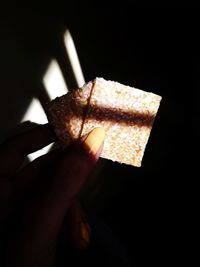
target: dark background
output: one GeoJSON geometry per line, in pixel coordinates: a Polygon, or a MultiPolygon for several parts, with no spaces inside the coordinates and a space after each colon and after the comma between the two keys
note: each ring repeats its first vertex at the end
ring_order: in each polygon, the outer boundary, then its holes
{"type": "MultiPolygon", "coordinates": [[[[37,96],[44,107],[47,100],[42,83],[42,78],[52,57],[58,60],[68,85],[72,89],[77,86],[70,71],[62,41],[62,35],[65,29],[69,29],[73,36],[86,82],[96,77],[103,77],[158,94],[163,97],[145,153],[142,167],[138,168],[122,165],[105,160],[100,160],[95,177],[98,181],[98,191],[91,196],[82,198],[94,229],[94,245],[84,254],[79,255],[81,262],[90,260],[91,266],[121,265],[127,261],[133,266],[142,266],[145,262],[155,264],[163,265],[163,262],[191,262],[195,254],[195,248],[192,244],[196,236],[195,226],[197,221],[198,177],[195,160],[199,158],[197,146],[197,136],[199,127],[197,123],[198,113],[197,106],[199,86],[199,10],[194,8],[137,8],[133,6],[117,5],[111,8],[103,6],[72,5],[56,3],[39,6],[20,7],[16,5],[1,8],[0,41],[0,116],[1,126],[0,141],[4,140],[21,119],[33,96],[37,96]]],[[[95,189],[94,183],[92,187],[85,188],[87,192],[95,189]]],[[[67,258],[66,251],[63,258],[67,258]]]]}

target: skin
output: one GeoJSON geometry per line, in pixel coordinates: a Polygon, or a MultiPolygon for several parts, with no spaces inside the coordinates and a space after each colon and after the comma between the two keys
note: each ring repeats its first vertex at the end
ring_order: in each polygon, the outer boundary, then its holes
{"type": "Polygon", "coordinates": [[[56,137],[48,124],[36,128],[26,133],[14,137],[8,140],[0,146],[0,223],[2,262],[1,266],[30,266],[28,267],[37,266],[55,266],[55,258],[57,242],[63,226],[63,222],[67,214],[68,224],[73,242],[78,248],[85,248],[89,241],[89,229],[85,215],[76,197],[91,171],[94,167],[99,157],[102,147],[100,147],[96,155],[91,154],[88,149],[84,146],[84,138],[75,143],[64,152],[58,149],[38,158],[24,167],[21,167],[27,155],[55,141],[56,137]]]}

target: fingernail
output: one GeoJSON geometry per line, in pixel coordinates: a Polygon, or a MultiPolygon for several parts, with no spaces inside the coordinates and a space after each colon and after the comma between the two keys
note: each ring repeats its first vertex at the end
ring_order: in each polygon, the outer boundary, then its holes
{"type": "Polygon", "coordinates": [[[93,154],[95,156],[101,146],[104,141],[105,137],[105,132],[103,128],[97,127],[99,128],[95,128],[92,130],[84,141],[84,143],[86,147],[90,154],[93,154]]]}
{"type": "Polygon", "coordinates": [[[84,222],[81,222],[80,227],[81,239],[84,240],[88,245],[90,241],[90,228],[88,224],[84,222]]]}

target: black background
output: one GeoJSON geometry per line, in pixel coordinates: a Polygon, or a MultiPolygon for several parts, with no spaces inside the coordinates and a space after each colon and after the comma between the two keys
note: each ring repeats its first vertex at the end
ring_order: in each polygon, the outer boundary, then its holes
{"type": "MultiPolygon", "coordinates": [[[[16,5],[1,8],[0,43],[0,102],[1,140],[3,140],[21,119],[33,96],[38,96],[44,106],[46,99],[41,81],[49,62],[51,58],[57,58],[70,88],[73,89],[76,85],[68,69],[62,44],[62,33],[65,28],[69,29],[73,36],[86,82],[96,77],[103,77],[158,94],[163,97],[145,153],[142,167],[138,168],[126,166],[100,159],[98,176],[102,178],[102,184],[94,202],[98,207],[94,213],[95,205],[88,212],[100,218],[114,235],[124,249],[131,264],[139,266],[145,262],[157,264],[185,261],[191,262],[194,257],[195,251],[192,239],[196,237],[195,227],[197,218],[198,176],[195,163],[198,158],[197,140],[199,127],[197,106],[199,86],[199,10],[194,8],[137,8],[133,6],[123,4],[112,7],[102,6],[72,5],[57,2],[40,6],[20,7],[16,5]]],[[[92,259],[91,254],[97,256],[91,248],[89,259],[93,262],[93,266],[107,266],[109,256],[100,251],[96,259],[92,259]]],[[[117,266],[114,262],[119,256],[114,248],[114,259],[110,261],[117,266]]],[[[114,246],[115,241],[110,242],[114,246]]]]}

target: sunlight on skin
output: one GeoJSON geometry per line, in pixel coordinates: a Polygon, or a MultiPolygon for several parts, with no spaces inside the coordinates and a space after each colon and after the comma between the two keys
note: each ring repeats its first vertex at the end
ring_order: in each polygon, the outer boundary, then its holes
{"type": "Polygon", "coordinates": [[[85,81],[80,64],[77,53],[72,37],[69,31],[70,30],[66,30],[66,31],[64,35],[64,41],[67,53],[68,54],[71,65],[76,79],[78,87],[84,86],[82,85],[85,84],[85,81]]]}

